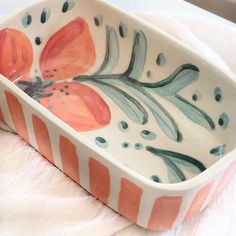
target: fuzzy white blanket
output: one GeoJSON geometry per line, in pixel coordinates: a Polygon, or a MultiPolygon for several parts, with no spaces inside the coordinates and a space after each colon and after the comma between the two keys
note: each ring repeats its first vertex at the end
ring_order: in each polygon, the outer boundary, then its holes
{"type": "MultiPolygon", "coordinates": [[[[33,236],[46,235],[55,236],[102,235],[132,235],[195,236],[208,235],[221,236],[223,235],[232,236],[236,235],[235,225],[236,219],[236,173],[229,184],[224,191],[215,202],[211,203],[209,207],[193,220],[186,224],[168,232],[150,232],[130,223],[129,221],[120,216],[88,194],[88,193],[68,178],[61,172],[46,161],[41,155],[28,145],[17,135],[3,130],[7,128],[0,122],[0,127],[4,128],[0,132],[0,235],[3,236],[33,236]]],[[[139,16],[158,26],[167,32],[190,46],[199,53],[205,56],[223,70],[232,76],[236,75],[236,27],[231,27],[215,21],[200,17],[189,15],[179,15],[165,12],[149,14],[140,13],[139,16]]]]}

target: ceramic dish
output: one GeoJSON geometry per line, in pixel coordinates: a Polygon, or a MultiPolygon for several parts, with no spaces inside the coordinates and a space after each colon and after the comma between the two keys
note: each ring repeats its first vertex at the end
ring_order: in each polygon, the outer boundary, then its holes
{"type": "Polygon", "coordinates": [[[234,161],[236,120],[235,115],[236,85],[231,79],[205,60],[163,32],[101,1],[87,0],[53,0],[42,1],[3,19],[0,25],[0,74],[0,117],[24,139],[67,175],[104,203],[132,221],[144,227],[155,230],[165,230],[180,225],[204,208],[222,189],[236,166],[234,161]]]}

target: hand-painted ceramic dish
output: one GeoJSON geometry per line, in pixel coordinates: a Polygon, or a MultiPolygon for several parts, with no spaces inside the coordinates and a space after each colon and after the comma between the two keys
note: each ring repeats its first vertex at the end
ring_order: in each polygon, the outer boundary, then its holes
{"type": "Polygon", "coordinates": [[[144,227],[155,230],[166,230],[179,225],[200,211],[222,190],[236,166],[234,154],[235,148],[236,114],[234,110],[236,98],[236,84],[220,71],[198,55],[161,31],[101,1],[89,0],[51,0],[38,3],[2,20],[0,26],[0,74],[0,118],[4,121],[51,162],[101,201],[132,221],[144,227]]]}

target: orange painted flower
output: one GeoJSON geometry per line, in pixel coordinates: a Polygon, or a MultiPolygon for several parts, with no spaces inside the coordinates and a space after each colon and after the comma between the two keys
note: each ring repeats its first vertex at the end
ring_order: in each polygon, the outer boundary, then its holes
{"type": "Polygon", "coordinates": [[[94,65],[96,58],[95,46],[89,30],[88,25],[85,20],[79,17],[69,23],[54,34],[48,41],[42,51],[40,58],[40,67],[42,78],[38,77],[30,81],[31,70],[33,59],[33,51],[31,43],[25,34],[15,29],[3,29],[0,33],[0,73],[13,82],[18,82],[18,84],[26,93],[37,101],[66,123],[78,131],[88,131],[104,127],[110,123],[111,116],[109,107],[101,96],[93,89],[86,85],[75,82],[66,82],[62,81],[79,75],[89,70],[94,65]]]}
{"type": "Polygon", "coordinates": [[[110,112],[109,108],[105,102],[99,94],[94,90],[86,85],[75,82],[60,82],[47,88],[43,91],[45,96],[46,93],[48,96],[44,97],[39,95],[39,101],[42,105],[50,110],[54,114],[72,127],[78,131],[87,131],[101,128],[109,124],[110,120],[110,112]]]}
{"type": "Polygon", "coordinates": [[[0,73],[4,76],[10,80],[14,82],[20,79],[25,80],[30,80],[30,72],[33,60],[33,51],[32,46],[29,40],[25,35],[25,34],[17,30],[8,28],[0,31],[0,73]]]}
{"type": "Polygon", "coordinates": [[[79,17],[74,20],[55,33],[49,40],[46,45],[41,55],[40,60],[40,66],[43,77],[46,80],[57,81],[66,79],[74,76],[79,75],[89,70],[94,64],[96,59],[96,55],[94,43],[90,33],[88,25],[85,20],[79,17]]]}

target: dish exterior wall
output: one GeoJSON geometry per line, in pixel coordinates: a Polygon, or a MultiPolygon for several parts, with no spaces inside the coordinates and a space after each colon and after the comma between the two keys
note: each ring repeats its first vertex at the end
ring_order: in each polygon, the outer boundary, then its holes
{"type": "Polygon", "coordinates": [[[199,186],[180,191],[163,190],[157,186],[155,187],[147,185],[123,169],[113,165],[99,153],[94,151],[89,147],[83,144],[68,133],[61,129],[56,120],[50,119],[40,111],[32,103],[31,107],[25,100],[25,97],[19,89],[11,89],[14,85],[4,82],[5,78],[1,77],[0,102],[1,119],[12,128],[24,139],[36,149],[54,165],[61,169],[68,176],[105,204],[138,225],[153,230],[159,230],[163,231],[177,226],[187,221],[206,207],[222,190],[229,180],[233,172],[236,168],[236,162],[230,163],[229,167],[223,170],[220,174],[209,181],[199,186]]]}

